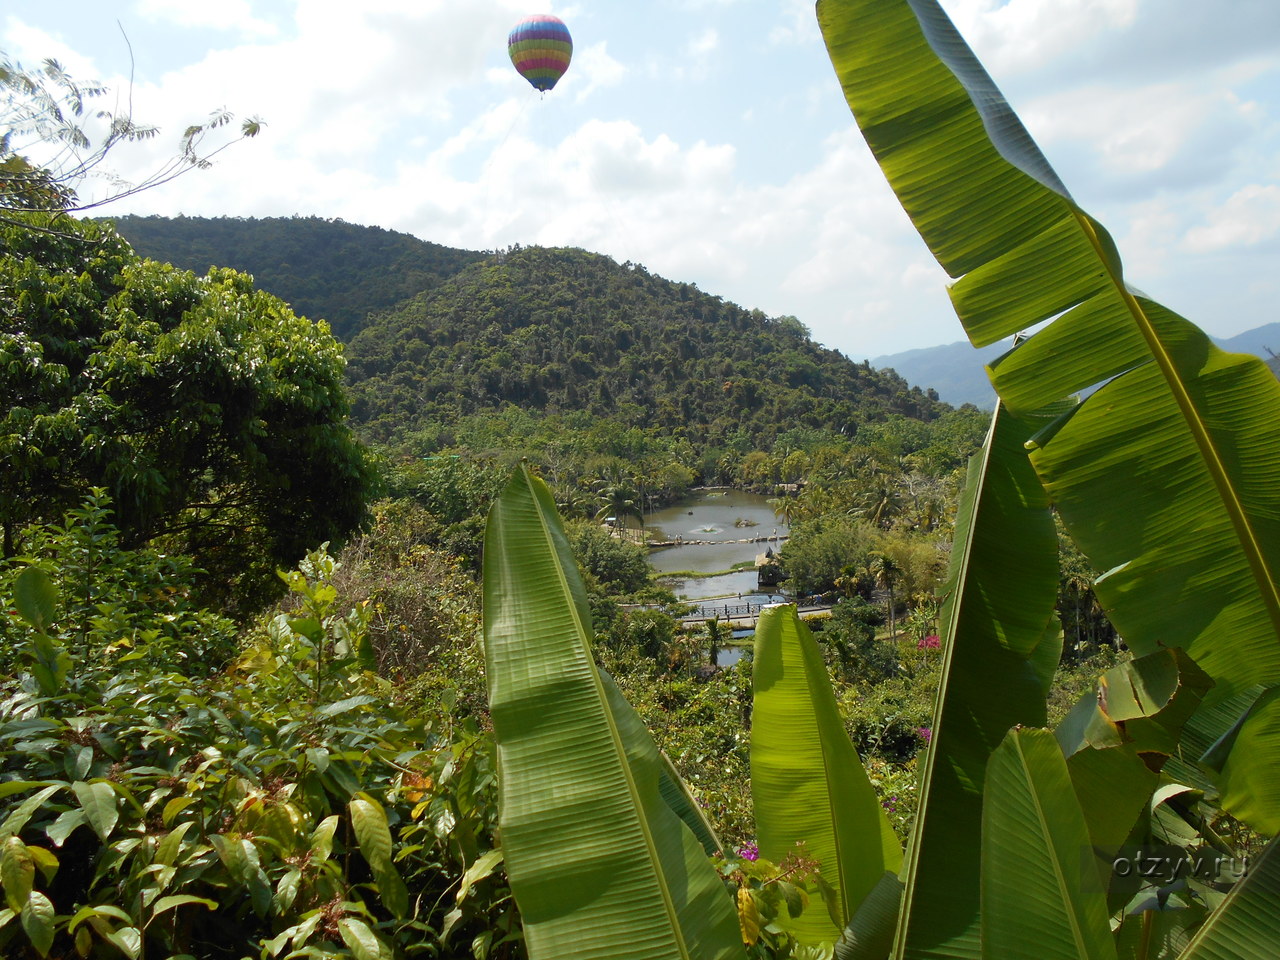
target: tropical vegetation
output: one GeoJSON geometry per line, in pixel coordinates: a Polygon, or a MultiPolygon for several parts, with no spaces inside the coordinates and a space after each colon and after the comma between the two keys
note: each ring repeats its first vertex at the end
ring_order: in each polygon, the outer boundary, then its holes
{"type": "Polygon", "coordinates": [[[959,409],[816,347],[793,318],[769,318],[583,251],[524,249],[448,261],[412,300],[353,323],[348,365],[331,334],[224,267],[200,276],[138,257],[109,225],[14,209],[0,271],[0,389],[11,403],[0,430],[13,478],[0,515],[0,951],[12,956],[634,958],[1265,958],[1280,950],[1280,675],[1279,384],[1258,360],[1220,353],[1193,325],[1125,286],[1117,252],[1102,228],[1075,205],[934,0],[820,0],[818,19],[855,120],[926,242],[955,278],[951,298],[975,345],[1050,321],[990,365],[1001,400],[992,416],[959,409]],[[719,670],[720,622],[683,632],[680,603],[653,578],[630,526],[703,481],[763,491],[795,533],[780,554],[791,589],[833,602],[815,631],[786,603],[762,612],[749,655],[719,670]]]}

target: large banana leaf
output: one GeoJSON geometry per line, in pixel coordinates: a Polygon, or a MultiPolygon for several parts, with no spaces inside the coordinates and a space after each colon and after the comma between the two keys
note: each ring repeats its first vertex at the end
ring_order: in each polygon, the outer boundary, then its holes
{"type": "Polygon", "coordinates": [[[820,874],[835,893],[833,914],[812,903],[791,926],[797,938],[804,944],[835,943],[865,898],[888,871],[895,873],[901,868],[901,847],[844,726],[821,652],[792,603],[765,607],[757,625],[754,642],[751,753],[751,786],[758,845],[765,858],[778,862],[803,842],[805,855],[818,861],[820,874]]]}
{"type": "Polygon", "coordinates": [[[655,745],[637,716],[595,666],[590,651],[591,626],[583,586],[546,484],[520,468],[492,508],[486,533],[484,560],[484,614],[486,669],[498,757],[502,846],[511,887],[521,912],[529,955],[536,960],[742,958],[743,949],[734,906],[698,839],[664,801],[661,784],[665,769],[655,745]]]}
{"type": "Polygon", "coordinates": [[[1054,666],[1060,653],[1060,632],[1051,631],[1058,578],[1056,533],[1044,493],[1031,468],[1023,443],[1044,423],[1040,419],[1015,417],[998,403],[984,448],[972,458],[959,510],[943,609],[943,661],[931,743],[923,767],[920,804],[904,876],[906,886],[895,954],[899,958],[955,958],[979,956],[980,833],[984,779],[989,758],[1009,729],[1018,724],[1043,725],[1046,718],[1045,686],[1036,664],[1046,649],[1054,666]]]}
{"type": "Polygon", "coordinates": [[[1039,960],[1115,960],[1116,952],[1100,877],[1087,855],[1089,834],[1059,746],[1050,731],[1025,729],[1011,731],[992,756],[987,773],[982,834],[982,957],[994,960],[1035,956],[1039,960]]]}
{"type": "Polygon", "coordinates": [[[1180,752],[1180,738],[1185,721],[1195,711],[1212,682],[1181,650],[1174,648],[1120,664],[1100,677],[1095,689],[1088,691],[1058,727],[1055,735],[1067,759],[1069,775],[1087,823],[1091,845],[1101,877],[1116,908],[1137,891],[1112,868],[1115,855],[1136,831],[1145,834],[1145,818],[1141,817],[1160,781],[1160,773],[1171,756],[1180,752]]]}
{"type": "Polygon", "coordinates": [[[1276,956],[1276,946],[1280,941],[1280,911],[1276,908],[1280,900],[1280,839],[1273,839],[1241,880],[1235,884],[1222,905],[1201,928],[1181,956],[1181,960],[1238,960],[1242,958],[1264,958],[1276,956]]]}
{"type": "MultiPolygon", "coordinates": [[[[1111,619],[1136,653],[1147,654],[1163,646],[1181,646],[1217,683],[1205,701],[1210,706],[1255,685],[1280,681],[1280,385],[1258,358],[1222,353],[1195,326],[1127,287],[1114,245],[1104,229],[1077,206],[935,0],[818,0],[818,14],[831,57],[861,131],[908,214],[954,283],[951,298],[971,340],[981,346],[1048,319],[1053,321],[989,368],[1001,398],[1015,411],[1037,409],[1054,398],[1115,377],[1039,438],[1031,460],[1073,538],[1102,575],[1095,588],[1111,619]]],[[[1268,818],[1280,811],[1280,796],[1272,794],[1253,804],[1268,818]]]]}

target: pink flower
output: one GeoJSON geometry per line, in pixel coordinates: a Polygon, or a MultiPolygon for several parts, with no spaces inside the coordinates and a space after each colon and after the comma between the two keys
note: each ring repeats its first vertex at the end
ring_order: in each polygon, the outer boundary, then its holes
{"type": "Polygon", "coordinates": [[[918,642],[918,649],[936,649],[940,647],[940,638],[936,635],[931,634],[922,638],[918,642]]]}
{"type": "Polygon", "coordinates": [[[916,730],[918,736],[923,740],[925,744],[929,744],[931,742],[932,732],[931,728],[927,727],[921,727],[916,730]]]}

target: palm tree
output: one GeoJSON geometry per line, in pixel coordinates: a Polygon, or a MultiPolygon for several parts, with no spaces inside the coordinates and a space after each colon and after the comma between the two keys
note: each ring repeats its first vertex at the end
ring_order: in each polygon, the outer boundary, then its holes
{"type": "Polygon", "coordinates": [[[889,556],[881,554],[873,558],[869,566],[869,570],[878,586],[887,590],[889,596],[888,609],[888,615],[890,630],[890,639],[896,638],[895,604],[894,588],[902,572],[897,563],[889,556]]]}
{"type": "Polygon", "coordinates": [[[720,627],[718,617],[714,616],[705,621],[708,635],[709,647],[709,665],[713,668],[718,666],[718,660],[719,644],[721,637],[720,627]]]}
{"type": "Polygon", "coordinates": [[[619,521],[628,516],[636,517],[643,524],[643,515],[636,492],[630,485],[624,482],[612,482],[602,485],[596,492],[596,501],[601,504],[595,515],[597,521],[610,517],[616,517],[619,521]]]}

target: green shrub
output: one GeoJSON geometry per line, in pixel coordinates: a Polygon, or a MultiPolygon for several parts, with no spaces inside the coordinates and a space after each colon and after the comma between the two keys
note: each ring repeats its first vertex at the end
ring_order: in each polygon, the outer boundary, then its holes
{"type": "MultiPolygon", "coordinates": [[[[300,605],[261,624],[229,671],[216,673],[181,652],[209,647],[208,631],[223,622],[204,611],[188,610],[162,628],[135,629],[131,624],[150,622],[145,611],[80,618],[79,575],[153,570],[157,561],[117,549],[101,501],[37,538],[50,549],[22,573],[5,572],[3,655],[24,668],[0,683],[0,865],[6,904],[0,911],[0,952],[7,956],[245,956],[386,957],[412,952],[434,955],[522,956],[519,922],[505,885],[493,831],[496,793],[491,739],[472,721],[456,722],[444,714],[410,716],[395,704],[390,685],[373,673],[367,607],[338,608],[334,560],[319,550],[285,579],[300,605]],[[93,564],[66,561],[92,542],[93,564]]],[[[90,598],[100,608],[125,586],[89,578],[90,598]]]]}

